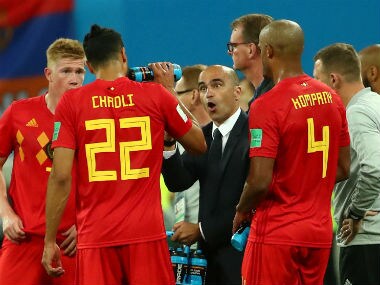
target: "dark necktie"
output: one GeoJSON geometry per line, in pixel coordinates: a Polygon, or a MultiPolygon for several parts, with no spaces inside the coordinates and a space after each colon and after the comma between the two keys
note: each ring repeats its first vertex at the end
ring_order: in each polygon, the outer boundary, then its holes
{"type": "Polygon", "coordinates": [[[209,159],[213,162],[215,163],[219,163],[221,159],[222,155],[222,135],[217,127],[214,131],[214,137],[210,147],[209,155],[209,159]]]}

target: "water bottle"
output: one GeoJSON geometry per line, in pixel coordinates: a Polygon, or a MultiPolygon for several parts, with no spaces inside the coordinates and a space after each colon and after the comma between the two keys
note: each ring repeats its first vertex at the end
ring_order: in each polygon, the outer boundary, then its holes
{"type": "Polygon", "coordinates": [[[177,248],[177,250],[171,252],[171,259],[176,285],[183,285],[186,279],[186,277],[188,269],[188,259],[186,255],[183,251],[182,248],[177,248]]]}
{"type": "Polygon", "coordinates": [[[177,269],[178,265],[180,262],[180,258],[176,250],[172,248],[169,249],[170,255],[174,277],[176,280],[177,273],[177,269]]]}
{"type": "Polygon", "coordinates": [[[243,225],[238,229],[232,237],[231,239],[231,243],[233,247],[239,251],[243,251],[245,247],[248,237],[250,229],[251,228],[247,225],[243,225]]]}
{"type": "Polygon", "coordinates": [[[201,250],[195,250],[191,256],[190,261],[189,276],[187,280],[187,283],[193,285],[204,285],[205,283],[207,268],[207,261],[201,250]]]}
{"type": "MultiPolygon", "coordinates": [[[[154,79],[154,74],[152,69],[148,67],[133,67],[128,70],[128,75],[127,75],[129,79],[140,82],[153,81],[154,79]]],[[[177,81],[181,78],[182,74],[182,70],[180,66],[177,64],[173,64],[174,74],[174,80],[177,81]]]]}
{"type": "Polygon", "coordinates": [[[189,273],[190,267],[190,258],[191,256],[190,247],[186,245],[184,247],[184,254],[186,257],[187,262],[187,266],[185,272],[184,278],[182,282],[182,285],[190,285],[189,278],[190,271],[189,273]]]}

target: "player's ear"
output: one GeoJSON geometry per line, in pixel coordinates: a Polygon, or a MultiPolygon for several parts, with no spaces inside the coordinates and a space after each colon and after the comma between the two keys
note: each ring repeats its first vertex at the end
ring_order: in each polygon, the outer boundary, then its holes
{"type": "Polygon", "coordinates": [[[340,88],[342,79],[340,75],[336,73],[330,73],[329,79],[330,83],[330,86],[334,89],[336,90],[340,88]]]}
{"type": "Polygon", "coordinates": [[[252,43],[249,43],[249,53],[250,57],[254,57],[257,53],[259,50],[256,44],[252,43]]]}
{"type": "Polygon", "coordinates": [[[372,82],[376,81],[379,76],[380,76],[379,71],[379,69],[375,66],[370,66],[367,70],[367,78],[368,78],[370,82],[372,82]]]}
{"type": "Polygon", "coordinates": [[[267,44],[267,47],[265,51],[266,51],[267,57],[271,59],[272,57],[273,59],[274,54],[274,50],[272,46],[269,44],[267,44]]]}
{"type": "Polygon", "coordinates": [[[46,67],[45,66],[44,73],[44,74],[47,80],[50,82],[52,81],[52,70],[50,68],[46,67]]]}
{"type": "Polygon", "coordinates": [[[239,101],[241,96],[242,89],[241,86],[238,85],[234,87],[234,93],[235,101],[239,101]]]}
{"type": "Polygon", "coordinates": [[[123,47],[121,51],[121,54],[123,62],[126,62],[127,60],[125,48],[123,47]]]}

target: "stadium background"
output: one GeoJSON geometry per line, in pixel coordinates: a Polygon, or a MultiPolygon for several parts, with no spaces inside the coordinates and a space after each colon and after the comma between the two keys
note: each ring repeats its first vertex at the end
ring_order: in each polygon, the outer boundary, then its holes
{"type": "MultiPolygon", "coordinates": [[[[346,1],[348,0],[308,0],[266,0],[205,0],[201,1],[185,0],[178,1],[170,0],[62,0],[58,1],[38,0],[0,0],[0,114],[15,99],[37,95],[44,91],[47,83],[43,75],[43,69],[45,65],[45,49],[57,37],[72,37],[82,41],[83,37],[93,23],[114,28],[121,32],[124,38],[130,66],[137,66],[156,61],[172,61],[184,66],[198,63],[232,65],[232,61],[225,48],[230,36],[230,24],[232,20],[241,15],[249,13],[266,13],[277,19],[285,18],[297,21],[305,31],[305,51],[303,57],[304,68],[308,75],[312,73],[313,55],[322,47],[335,42],[346,42],[352,44],[358,51],[368,45],[380,42],[380,1],[376,0],[346,1]]],[[[90,82],[95,78],[87,72],[85,83],[90,82]]]]}

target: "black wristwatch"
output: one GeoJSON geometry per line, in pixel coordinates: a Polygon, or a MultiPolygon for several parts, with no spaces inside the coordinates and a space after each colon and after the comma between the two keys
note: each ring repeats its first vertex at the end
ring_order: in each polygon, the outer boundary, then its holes
{"type": "Polygon", "coordinates": [[[166,147],[170,147],[175,145],[176,141],[176,139],[175,141],[174,139],[170,141],[164,140],[164,146],[166,147]]]}

